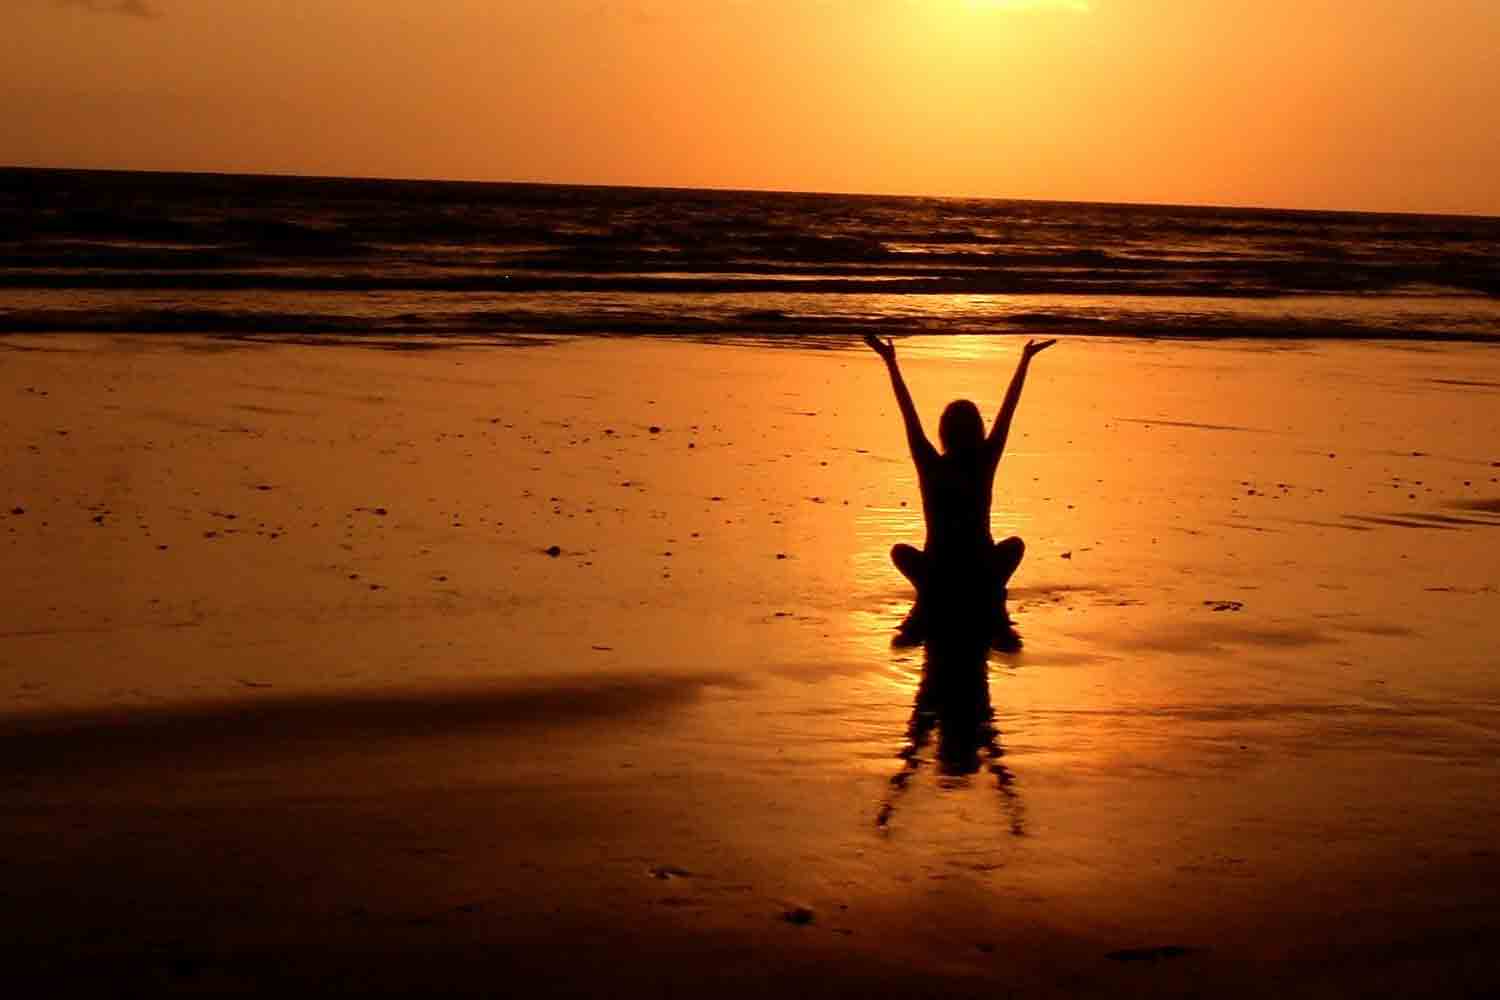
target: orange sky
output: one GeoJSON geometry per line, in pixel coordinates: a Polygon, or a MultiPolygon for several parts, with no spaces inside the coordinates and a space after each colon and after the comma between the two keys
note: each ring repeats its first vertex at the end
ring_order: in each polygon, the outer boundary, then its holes
{"type": "Polygon", "coordinates": [[[9,0],[0,41],[0,163],[1001,196],[1011,197],[1500,213],[1500,2],[1471,0],[9,0]]]}

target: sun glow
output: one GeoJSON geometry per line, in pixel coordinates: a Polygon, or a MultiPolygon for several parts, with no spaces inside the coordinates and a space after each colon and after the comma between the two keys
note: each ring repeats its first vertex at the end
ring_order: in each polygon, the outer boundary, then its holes
{"type": "Polygon", "coordinates": [[[1492,67],[1500,4],[1275,0],[1179,3],[1147,0],[555,0],[548,2],[341,0],[295,6],[222,0],[11,0],[0,80],[0,163],[962,195],[1500,213],[1496,127],[1500,77],[1492,67]]]}
{"type": "Polygon", "coordinates": [[[1061,11],[1075,13],[1088,13],[1092,9],[1089,0],[963,0],[963,6],[970,10],[1022,12],[1043,11],[1061,11]]]}

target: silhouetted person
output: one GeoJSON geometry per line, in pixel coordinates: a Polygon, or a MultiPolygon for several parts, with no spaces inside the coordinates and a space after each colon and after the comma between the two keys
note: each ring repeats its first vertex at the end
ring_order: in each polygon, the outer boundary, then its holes
{"type": "Polygon", "coordinates": [[[897,642],[914,644],[926,640],[936,623],[939,631],[990,627],[1013,638],[1004,606],[1007,586],[1024,553],[1024,543],[1016,536],[995,544],[990,531],[990,513],[994,480],[1032,357],[1054,344],[1056,340],[1028,341],[993,426],[986,437],[978,407],[970,400],[954,400],[943,412],[939,426],[942,454],[927,439],[896,360],[894,342],[867,335],[865,340],[885,362],[903,419],[920,486],[927,535],[923,550],[901,543],[892,548],[892,561],[917,590],[916,602],[898,631],[897,642]]]}

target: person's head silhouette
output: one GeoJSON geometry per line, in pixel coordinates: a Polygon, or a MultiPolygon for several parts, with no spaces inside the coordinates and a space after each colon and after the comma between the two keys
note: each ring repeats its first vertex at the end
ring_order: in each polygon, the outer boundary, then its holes
{"type": "Polygon", "coordinates": [[[982,419],[978,407],[970,400],[960,399],[952,402],[943,410],[939,425],[939,437],[945,454],[970,454],[979,450],[984,443],[985,435],[982,419]]]}

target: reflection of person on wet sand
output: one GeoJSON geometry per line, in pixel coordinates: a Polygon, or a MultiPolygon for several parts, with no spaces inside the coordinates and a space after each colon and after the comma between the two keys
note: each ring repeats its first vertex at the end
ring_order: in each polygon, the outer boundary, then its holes
{"type": "Polygon", "coordinates": [[[1012,773],[1003,760],[1005,754],[990,697],[987,667],[987,650],[982,644],[929,645],[907,732],[908,742],[897,755],[903,762],[899,771],[891,777],[889,792],[875,820],[881,832],[890,832],[901,797],[923,762],[935,763],[941,787],[956,787],[984,768],[993,776],[1014,837],[1026,836],[1026,812],[1012,773]],[[937,733],[937,745],[930,761],[924,761],[924,752],[931,747],[934,729],[937,733]]]}
{"type": "Polygon", "coordinates": [[[928,441],[897,363],[894,343],[869,335],[864,339],[886,363],[904,423],[920,486],[926,530],[924,549],[898,543],[892,550],[892,561],[917,590],[915,604],[898,631],[897,642],[920,643],[928,636],[935,615],[951,616],[960,608],[985,607],[998,632],[1010,628],[1004,606],[1006,588],[1023,555],[1024,543],[1015,536],[995,544],[989,528],[993,483],[1032,358],[1056,341],[1028,341],[997,417],[986,438],[978,407],[969,400],[954,400],[943,412],[939,426],[942,454],[928,441]]]}

